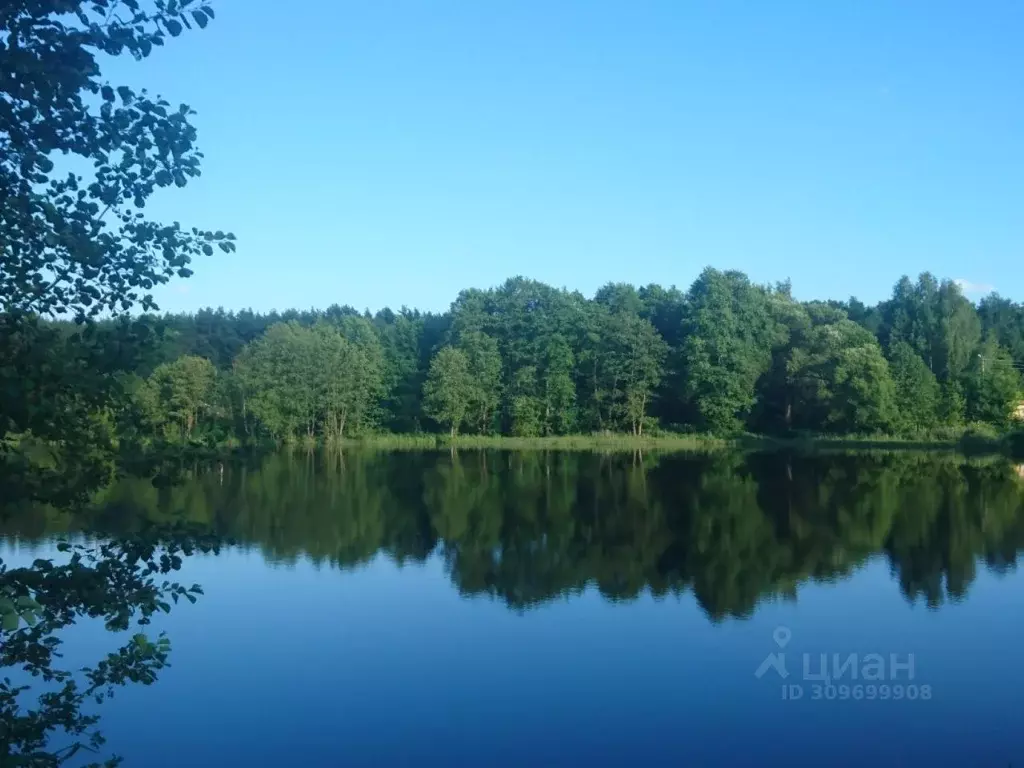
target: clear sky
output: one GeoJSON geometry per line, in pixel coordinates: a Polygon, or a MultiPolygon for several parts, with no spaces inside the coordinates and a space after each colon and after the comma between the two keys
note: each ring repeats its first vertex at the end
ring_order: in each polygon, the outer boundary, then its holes
{"type": "Polygon", "coordinates": [[[884,298],[901,274],[925,271],[968,281],[974,299],[989,286],[1016,300],[1024,299],[1024,7],[1015,0],[889,0],[846,2],[697,2],[688,0],[342,1],[219,0],[210,28],[180,37],[142,63],[120,60],[107,67],[113,81],[139,85],[196,108],[205,175],[184,190],[164,190],[149,210],[162,219],[235,232],[239,252],[197,261],[193,279],[176,281],[156,294],[163,309],[325,307],[335,302],[375,310],[385,305],[444,310],[463,287],[490,287],[517,273],[589,294],[608,281],[688,286],[704,265],[744,270],[759,283],[791,278],[798,298],[884,298]]]}

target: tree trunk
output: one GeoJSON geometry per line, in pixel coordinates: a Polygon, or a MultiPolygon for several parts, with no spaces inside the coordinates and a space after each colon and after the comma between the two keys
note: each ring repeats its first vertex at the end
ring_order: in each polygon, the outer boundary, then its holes
{"type": "Polygon", "coordinates": [[[251,433],[249,424],[248,419],[247,402],[244,396],[242,396],[242,408],[243,430],[247,437],[251,436],[251,433]]]}

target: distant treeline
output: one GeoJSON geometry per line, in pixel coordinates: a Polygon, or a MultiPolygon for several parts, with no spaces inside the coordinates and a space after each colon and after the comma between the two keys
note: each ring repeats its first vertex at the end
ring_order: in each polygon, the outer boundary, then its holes
{"type": "Polygon", "coordinates": [[[902,278],[887,301],[869,307],[857,300],[800,302],[792,297],[789,284],[756,285],[740,272],[706,269],[687,291],[657,286],[606,285],[593,298],[519,277],[490,290],[463,290],[445,314],[384,310],[372,315],[347,307],[265,314],[213,310],[149,317],[148,355],[131,363],[121,428],[166,437],[333,439],[382,432],[435,432],[539,436],[612,431],[643,435],[661,429],[730,435],[737,432],[923,435],[980,423],[998,430],[1010,428],[1021,397],[1024,362],[1024,306],[994,295],[974,305],[951,280],[902,278]]]}

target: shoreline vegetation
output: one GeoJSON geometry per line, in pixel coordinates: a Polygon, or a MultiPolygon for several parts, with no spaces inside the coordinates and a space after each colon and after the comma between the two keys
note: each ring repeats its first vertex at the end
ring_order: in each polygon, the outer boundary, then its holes
{"type": "Polygon", "coordinates": [[[268,440],[241,442],[233,439],[218,443],[196,440],[189,442],[163,441],[132,445],[129,450],[138,456],[163,452],[171,456],[202,459],[227,459],[234,455],[247,455],[300,450],[365,449],[392,451],[473,450],[522,450],[624,452],[641,450],[706,453],[729,450],[817,452],[871,450],[955,452],[967,455],[1001,454],[1014,458],[1024,458],[1024,430],[1000,434],[989,429],[975,428],[914,436],[805,434],[777,435],[742,434],[724,437],[707,434],[649,434],[641,436],[614,433],[524,437],[499,435],[397,434],[371,434],[358,437],[324,439],[309,437],[285,441],[268,440]]]}
{"type": "Polygon", "coordinates": [[[714,446],[886,447],[1019,452],[1024,415],[1024,306],[994,295],[974,304],[952,280],[901,278],[889,299],[871,307],[858,301],[803,301],[793,298],[789,284],[757,285],[740,272],[707,268],[688,289],[607,284],[591,297],[517,276],[489,289],[465,289],[444,313],[384,309],[374,314],[345,307],[265,314],[203,310],[193,315],[147,315],[85,324],[23,320],[8,327],[12,348],[30,359],[11,359],[11,391],[22,394],[26,413],[39,412],[40,393],[54,392],[46,404],[89,430],[92,444],[109,438],[121,445],[170,445],[371,444],[380,447],[497,447],[706,449],[714,446]],[[15,371],[45,371],[38,383],[15,371]]]}
{"type": "Polygon", "coordinates": [[[610,452],[644,450],[692,452],[708,452],[724,450],[759,451],[791,450],[795,451],[862,450],[940,451],[970,454],[1004,454],[1014,457],[1024,457],[1024,437],[1015,434],[997,435],[967,431],[958,436],[935,436],[907,437],[880,435],[805,435],[783,436],[748,434],[726,437],[696,434],[634,436],[609,434],[532,437],[461,435],[454,438],[444,435],[377,435],[313,444],[319,447],[364,447],[387,450],[476,449],[515,450],[600,451],[610,452]]]}
{"type": "Polygon", "coordinates": [[[379,433],[339,439],[308,437],[290,440],[229,438],[218,442],[209,436],[175,439],[114,440],[109,453],[100,452],[90,482],[79,488],[63,479],[66,463],[61,446],[45,442],[31,435],[9,436],[5,440],[8,456],[22,456],[20,463],[3,463],[3,482],[22,491],[15,495],[62,506],[71,498],[80,504],[92,496],[95,487],[105,487],[119,477],[149,477],[156,487],[173,486],[189,473],[197,470],[223,472],[228,465],[258,467],[266,458],[278,453],[289,454],[435,453],[486,452],[629,454],[642,460],[644,454],[667,455],[785,454],[789,455],[868,454],[955,454],[969,460],[1002,460],[1019,464],[1018,473],[1024,478],[1024,430],[1000,434],[987,428],[942,431],[918,436],[797,434],[783,436],[746,433],[729,436],[687,433],[655,433],[641,436],[609,433],[529,437],[494,435],[402,434],[379,433]]]}
{"type": "Polygon", "coordinates": [[[33,498],[79,499],[118,472],[151,472],[171,478],[186,465],[249,459],[280,448],[358,447],[378,450],[723,451],[939,451],[1024,458],[1024,305],[993,295],[974,304],[953,281],[926,275],[899,280],[890,298],[872,307],[857,301],[801,301],[793,297],[789,284],[757,285],[740,272],[707,268],[688,289],[607,284],[591,297],[517,276],[494,288],[463,290],[445,313],[382,310],[374,314],[346,307],[264,314],[203,310],[195,314],[145,315],[76,323],[31,316],[0,316],[0,346],[7,350],[0,374],[13,418],[0,432],[25,438],[0,442],[0,480],[33,498]],[[11,450],[21,444],[44,456],[41,462],[11,450]]]}

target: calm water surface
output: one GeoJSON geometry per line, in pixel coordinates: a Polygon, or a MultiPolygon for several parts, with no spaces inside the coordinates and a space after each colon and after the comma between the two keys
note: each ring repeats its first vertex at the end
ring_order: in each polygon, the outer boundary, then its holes
{"type": "MultiPolygon", "coordinates": [[[[711,457],[525,453],[358,453],[276,456],[256,466],[195,475],[184,485],[159,490],[147,481],[127,481],[107,491],[100,509],[86,519],[33,511],[4,522],[2,556],[11,562],[52,552],[55,538],[127,532],[153,520],[194,522],[236,542],[219,554],[190,558],[183,574],[207,591],[198,604],[178,606],[162,623],[174,642],[172,664],[155,686],[127,688],[102,707],[104,734],[129,766],[653,765],[1024,766],[1024,582],[1015,567],[1024,543],[1024,480],[1009,462],[932,455],[736,456],[711,457]],[[823,653],[829,673],[848,663],[838,680],[821,680],[823,653]]],[[[99,626],[77,626],[68,640],[69,655],[89,662],[115,645],[99,626]]]]}

